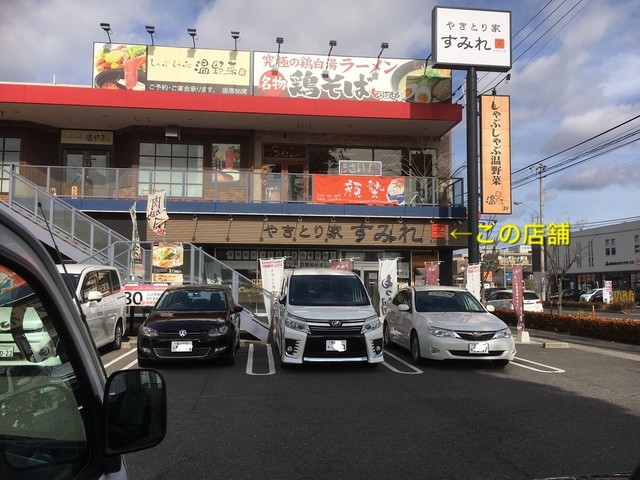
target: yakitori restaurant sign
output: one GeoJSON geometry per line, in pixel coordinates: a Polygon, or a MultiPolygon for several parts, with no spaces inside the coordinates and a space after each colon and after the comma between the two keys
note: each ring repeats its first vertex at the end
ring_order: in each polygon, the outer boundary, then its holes
{"type": "Polygon", "coordinates": [[[426,68],[424,61],[401,59],[332,56],[263,52],[254,52],[253,73],[254,96],[267,96],[317,99],[322,98],[379,101],[406,101],[424,103],[451,102],[451,70],[426,68]]]}
{"type": "Polygon", "coordinates": [[[439,67],[458,69],[463,69],[472,66],[485,71],[507,71],[511,69],[511,11],[466,9],[453,7],[434,7],[432,14],[432,43],[434,63],[439,67]]]}
{"type": "Polygon", "coordinates": [[[208,93],[242,95],[251,94],[250,52],[193,48],[114,44],[94,44],[93,86],[97,88],[164,91],[194,93],[208,93]]]}

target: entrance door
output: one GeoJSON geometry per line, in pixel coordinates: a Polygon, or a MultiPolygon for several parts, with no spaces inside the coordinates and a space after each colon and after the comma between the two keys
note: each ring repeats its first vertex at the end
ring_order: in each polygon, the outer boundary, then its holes
{"type": "Polygon", "coordinates": [[[277,163],[267,164],[268,172],[265,179],[263,197],[268,201],[281,202],[304,202],[309,200],[309,180],[308,167],[306,161],[275,161],[277,163]]]}
{"type": "Polygon", "coordinates": [[[96,195],[103,195],[107,193],[108,186],[107,184],[106,169],[109,163],[109,156],[110,152],[103,151],[81,150],[65,150],[63,153],[63,163],[68,167],[66,170],[66,185],[70,188],[74,186],[78,188],[80,194],[91,196],[96,195]]]}

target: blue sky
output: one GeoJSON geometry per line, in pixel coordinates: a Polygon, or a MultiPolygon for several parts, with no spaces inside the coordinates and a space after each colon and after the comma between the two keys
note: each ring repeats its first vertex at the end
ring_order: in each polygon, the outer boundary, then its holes
{"type": "MultiPolygon", "coordinates": [[[[513,189],[513,200],[525,203],[513,206],[513,216],[498,216],[499,225],[510,223],[520,225],[531,222],[540,206],[539,184],[534,167],[542,161],[549,173],[543,178],[544,198],[544,221],[589,226],[595,223],[640,217],[640,118],[628,121],[640,114],[640,53],[637,36],[640,25],[640,11],[635,0],[521,0],[503,1],[347,0],[215,0],[150,0],[97,2],[93,0],[1,0],[0,13],[3,23],[0,33],[0,82],[52,83],[90,86],[93,42],[108,39],[98,24],[110,22],[114,43],[149,43],[144,25],[156,26],[156,45],[189,46],[192,42],[185,29],[197,28],[199,47],[222,49],[233,48],[230,30],[240,30],[239,49],[250,51],[275,51],[275,37],[284,37],[283,51],[295,53],[326,53],[330,39],[337,40],[333,55],[377,57],[381,42],[390,43],[385,55],[395,58],[426,58],[431,52],[431,13],[434,5],[512,11],[513,59],[510,84],[501,81],[497,93],[511,96],[512,143],[512,169],[523,182],[513,189]]],[[[453,166],[466,178],[466,121],[454,128],[453,166]]],[[[505,74],[478,72],[478,92],[483,92],[502,80],[505,74]]],[[[453,71],[453,88],[463,85],[466,71],[453,71]]],[[[457,100],[466,90],[463,86],[453,98],[457,100]]]]}

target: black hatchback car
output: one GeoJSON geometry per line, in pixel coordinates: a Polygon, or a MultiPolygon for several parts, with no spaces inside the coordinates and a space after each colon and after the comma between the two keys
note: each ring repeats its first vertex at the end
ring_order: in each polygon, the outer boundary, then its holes
{"type": "Polygon", "coordinates": [[[166,360],[206,360],[220,358],[226,365],[234,364],[236,351],[240,344],[240,313],[244,307],[235,304],[228,288],[220,285],[183,285],[167,287],[139,329],[137,347],[138,363],[140,367],[156,362],[166,360]]]}

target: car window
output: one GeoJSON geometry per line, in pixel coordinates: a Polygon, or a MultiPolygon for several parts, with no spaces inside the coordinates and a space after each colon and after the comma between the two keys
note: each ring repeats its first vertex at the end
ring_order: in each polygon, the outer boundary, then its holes
{"type": "Polygon", "coordinates": [[[485,310],[475,297],[468,292],[451,291],[443,290],[435,290],[431,291],[416,291],[416,310],[419,312],[484,312],[485,310]]]}
{"type": "Polygon", "coordinates": [[[154,308],[156,310],[194,311],[221,310],[226,310],[228,305],[226,295],[224,290],[198,289],[191,289],[187,290],[167,290],[162,294],[154,308]]]}
{"type": "Polygon", "coordinates": [[[523,299],[526,300],[538,300],[540,299],[536,293],[534,292],[529,292],[525,291],[523,294],[523,299]]]}
{"type": "Polygon", "coordinates": [[[0,265],[0,472],[10,471],[10,478],[69,478],[76,475],[90,460],[88,435],[93,407],[80,386],[85,383],[76,376],[78,362],[70,357],[62,321],[51,307],[53,300],[38,292],[27,279],[28,272],[17,273],[7,265],[0,265]]]}
{"type": "Polygon", "coordinates": [[[363,306],[371,304],[365,289],[359,278],[355,275],[293,275],[290,280],[289,305],[310,306],[363,306]]]}

